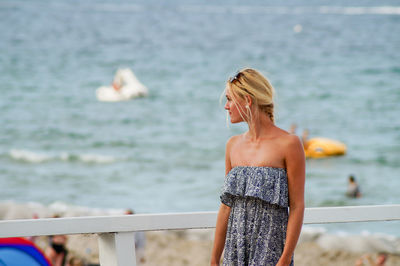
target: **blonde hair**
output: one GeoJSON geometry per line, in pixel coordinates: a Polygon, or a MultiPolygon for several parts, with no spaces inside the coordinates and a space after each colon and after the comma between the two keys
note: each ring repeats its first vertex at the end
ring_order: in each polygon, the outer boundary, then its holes
{"type": "MultiPolygon", "coordinates": [[[[234,102],[238,107],[236,97],[240,97],[242,99],[246,99],[246,96],[249,96],[252,100],[252,104],[257,107],[256,110],[256,117],[258,114],[258,112],[266,113],[274,124],[274,105],[273,101],[274,93],[274,89],[268,79],[256,70],[248,68],[239,71],[236,75],[232,77],[227,81],[228,87],[233,97],[234,102]]],[[[252,116],[250,108],[246,108],[246,112],[243,112],[242,108],[238,108],[240,114],[245,121],[251,122],[252,116]]]]}

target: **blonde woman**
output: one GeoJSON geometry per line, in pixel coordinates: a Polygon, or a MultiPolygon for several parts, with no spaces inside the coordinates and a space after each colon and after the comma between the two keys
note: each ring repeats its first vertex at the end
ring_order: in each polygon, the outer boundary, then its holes
{"type": "Polygon", "coordinates": [[[243,134],[231,137],[226,143],[226,176],[221,195],[221,204],[218,215],[211,261],[211,265],[219,265],[222,253],[224,250],[223,265],[280,265],[293,265],[293,255],[303,222],[304,206],[305,160],[303,147],[299,138],[281,129],[274,124],[273,88],[267,79],[257,71],[252,69],[243,69],[227,81],[225,92],[227,101],[225,107],[229,115],[231,123],[247,122],[249,130],[243,134]]]}

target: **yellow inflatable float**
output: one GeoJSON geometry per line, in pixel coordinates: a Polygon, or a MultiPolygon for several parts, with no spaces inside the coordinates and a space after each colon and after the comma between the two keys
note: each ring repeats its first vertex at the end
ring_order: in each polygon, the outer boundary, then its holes
{"type": "Polygon", "coordinates": [[[321,158],[333,156],[337,156],[346,154],[347,148],[345,144],[341,142],[334,140],[331,139],[318,137],[319,138],[312,138],[307,141],[305,147],[305,152],[306,158],[321,158]]]}

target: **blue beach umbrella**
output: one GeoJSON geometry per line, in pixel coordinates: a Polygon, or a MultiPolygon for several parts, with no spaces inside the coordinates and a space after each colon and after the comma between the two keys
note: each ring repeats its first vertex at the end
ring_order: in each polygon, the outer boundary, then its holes
{"type": "Polygon", "coordinates": [[[22,266],[20,265],[29,266],[51,266],[51,264],[39,248],[38,248],[30,241],[23,238],[0,238],[0,266],[22,266]]]}

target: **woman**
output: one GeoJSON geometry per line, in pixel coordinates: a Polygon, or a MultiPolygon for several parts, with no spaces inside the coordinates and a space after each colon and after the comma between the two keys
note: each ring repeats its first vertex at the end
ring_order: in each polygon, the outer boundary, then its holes
{"type": "Polygon", "coordinates": [[[67,236],[63,235],[56,235],[50,237],[50,244],[45,251],[45,253],[47,257],[51,262],[53,266],[62,266],[66,265],[66,261],[68,252],[65,246],[67,241],[67,236]]]}
{"type": "Polygon", "coordinates": [[[226,176],[221,196],[221,204],[218,215],[211,261],[211,265],[219,265],[222,252],[225,246],[223,265],[293,265],[293,254],[302,227],[304,208],[305,162],[303,146],[299,138],[277,127],[274,123],[273,87],[265,77],[255,70],[251,69],[243,69],[228,81],[225,90],[227,101],[225,108],[229,114],[231,123],[247,122],[249,130],[243,134],[231,137],[226,144],[226,176]]]}

